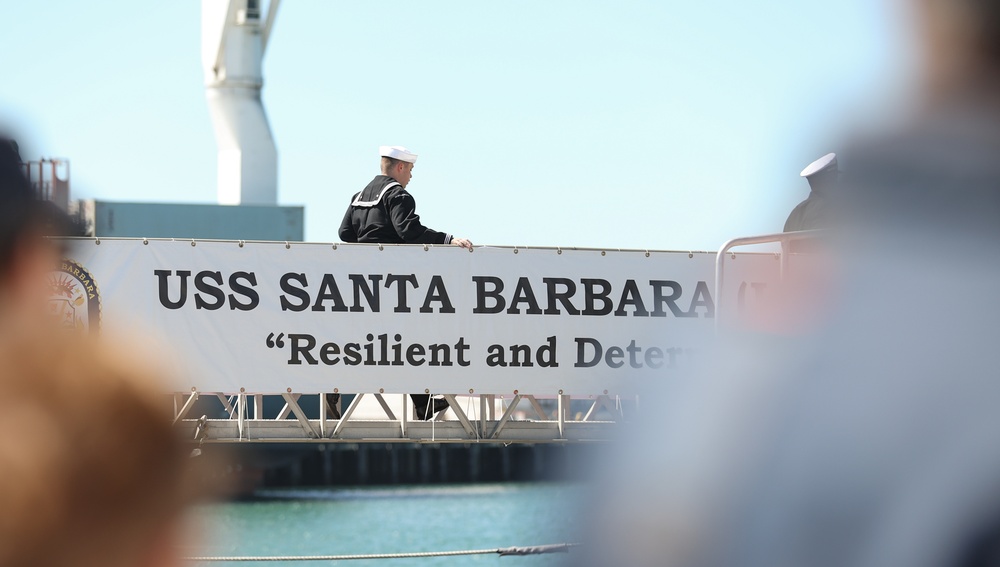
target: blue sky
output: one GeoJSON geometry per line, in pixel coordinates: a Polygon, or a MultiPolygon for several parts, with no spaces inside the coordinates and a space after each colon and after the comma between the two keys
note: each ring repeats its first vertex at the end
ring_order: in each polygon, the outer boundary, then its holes
{"type": "MultiPolygon", "coordinates": [[[[813,159],[836,148],[853,128],[891,112],[886,103],[911,76],[901,13],[889,0],[646,1],[628,0],[385,1],[357,0],[284,0],[265,60],[264,101],[279,150],[279,197],[282,204],[306,204],[306,239],[333,242],[347,202],[377,171],[379,144],[404,144],[421,155],[411,187],[426,225],[486,244],[581,246],[687,250],[716,248],[729,237],[780,230],[787,212],[809,192],[797,172],[813,159]]],[[[74,196],[124,201],[214,202],[215,198],[215,143],[206,107],[200,62],[200,1],[132,2],[6,1],[0,21],[3,78],[0,82],[0,122],[18,135],[25,159],[56,155],[71,159],[74,196]]]]}

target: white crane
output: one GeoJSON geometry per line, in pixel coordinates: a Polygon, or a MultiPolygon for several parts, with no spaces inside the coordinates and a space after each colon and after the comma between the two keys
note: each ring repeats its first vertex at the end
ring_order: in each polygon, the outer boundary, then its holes
{"type": "Polygon", "coordinates": [[[207,98],[218,146],[218,200],[220,204],[238,205],[243,204],[273,205],[277,203],[277,150],[261,100],[262,78],[262,61],[280,1],[270,0],[265,19],[261,19],[261,0],[202,0],[202,56],[207,98]]]}

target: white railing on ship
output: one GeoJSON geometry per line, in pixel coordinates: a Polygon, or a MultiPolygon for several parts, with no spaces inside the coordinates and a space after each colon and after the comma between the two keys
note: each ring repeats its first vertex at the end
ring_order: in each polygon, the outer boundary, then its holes
{"type": "Polygon", "coordinates": [[[812,238],[822,235],[826,231],[820,230],[809,230],[804,231],[777,233],[763,235],[735,238],[728,241],[720,248],[716,256],[715,277],[715,286],[714,293],[716,300],[715,325],[718,331],[721,327],[721,322],[723,318],[723,291],[725,271],[725,257],[734,248],[744,246],[780,243],[782,247],[780,255],[779,281],[785,279],[788,266],[788,260],[790,252],[786,249],[790,242],[812,238]]]}

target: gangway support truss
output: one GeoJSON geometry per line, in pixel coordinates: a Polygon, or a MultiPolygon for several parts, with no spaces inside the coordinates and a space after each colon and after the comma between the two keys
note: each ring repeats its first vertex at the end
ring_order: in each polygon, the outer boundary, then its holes
{"type": "Polygon", "coordinates": [[[582,443],[612,440],[617,424],[624,418],[623,401],[612,396],[593,396],[575,400],[581,411],[571,412],[572,397],[567,394],[540,400],[533,395],[517,394],[507,399],[491,395],[468,396],[442,395],[449,405],[449,410],[428,421],[414,420],[410,417],[411,405],[407,396],[391,396],[381,393],[357,393],[344,410],[340,419],[332,419],[325,404],[321,402],[319,419],[309,417],[300,404],[303,393],[284,392],[273,396],[283,399],[284,405],[274,418],[260,418],[264,395],[189,392],[174,395],[174,421],[177,427],[194,432],[197,438],[206,443],[383,443],[391,442],[440,443],[582,443]],[[200,398],[218,400],[227,418],[209,419],[191,411],[200,398]],[[383,415],[373,415],[370,408],[376,408],[383,415]],[[358,412],[365,403],[369,406],[366,412],[358,412]],[[552,407],[548,412],[543,402],[552,407]],[[248,398],[254,401],[248,407],[248,398]]]}

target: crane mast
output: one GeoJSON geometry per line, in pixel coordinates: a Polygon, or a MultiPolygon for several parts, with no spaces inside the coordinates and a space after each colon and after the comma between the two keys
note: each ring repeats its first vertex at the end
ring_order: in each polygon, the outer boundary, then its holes
{"type": "Polygon", "coordinates": [[[260,0],[202,0],[202,59],[208,104],[218,147],[217,170],[218,203],[232,205],[273,205],[277,203],[277,150],[262,102],[261,91],[263,84],[262,63],[280,0],[271,0],[263,19],[260,0]]]}

